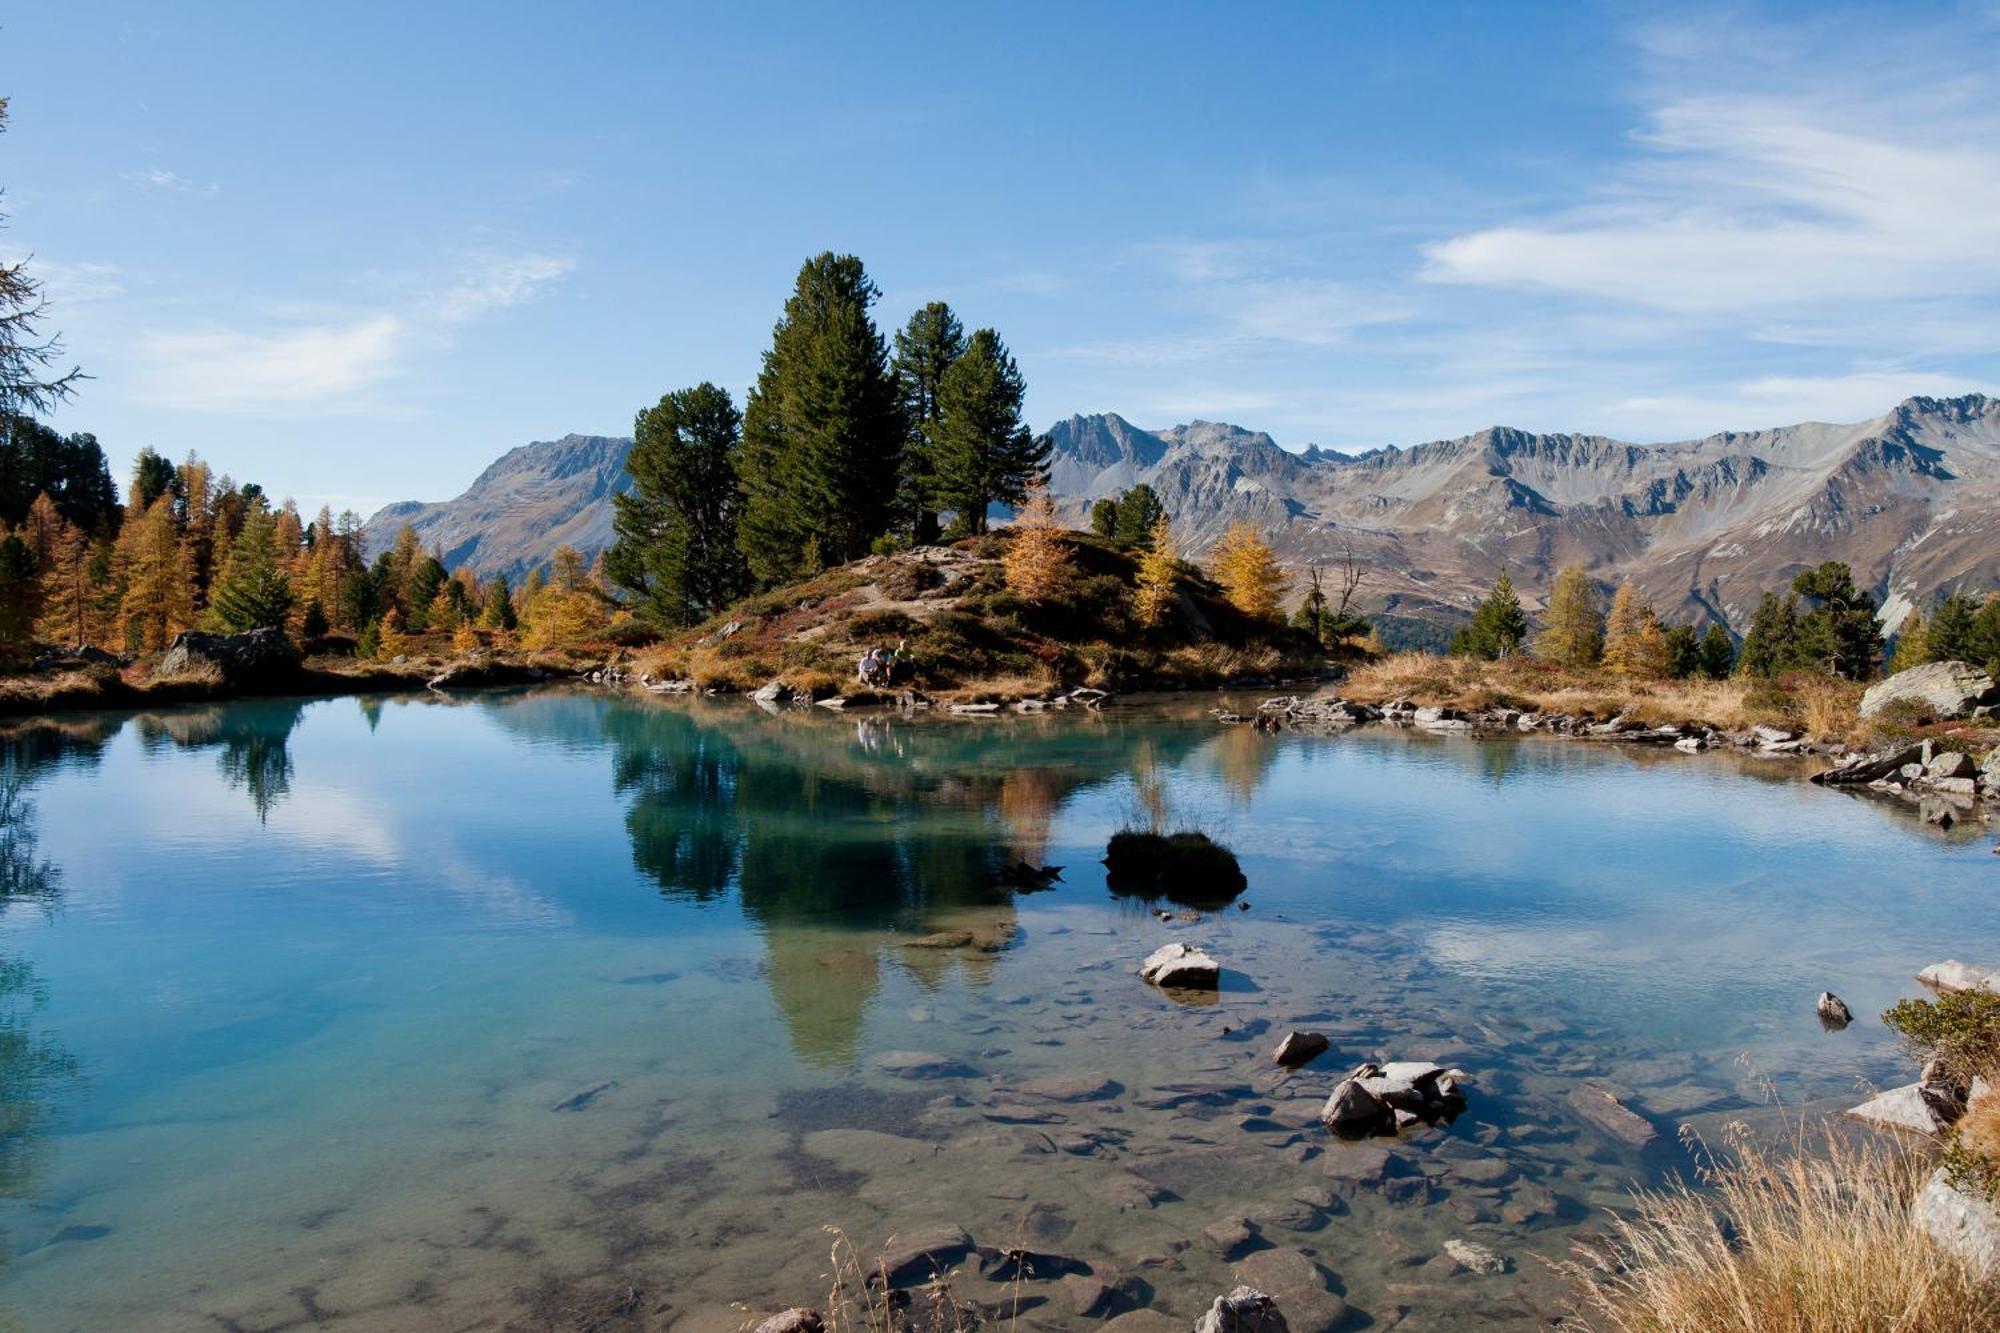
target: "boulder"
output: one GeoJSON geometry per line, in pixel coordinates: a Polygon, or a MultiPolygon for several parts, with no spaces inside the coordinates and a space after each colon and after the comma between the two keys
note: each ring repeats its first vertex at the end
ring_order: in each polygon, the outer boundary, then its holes
{"type": "Polygon", "coordinates": [[[1937,755],[1924,766],[1924,776],[1931,781],[1953,779],[1970,779],[1978,773],[1979,767],[1969,755],[1956,751],[1947,751],[1937,755]]]}
{"type": "Polygon", "coordinates": [[[751,693],[750,698],[757,703],[775,704],[785,697],[785,689],[781,681],[773,679],[751,693]]]}
{"type": "Polygon", "coordinates": [[[1912,1204],[1912,1217],[1917,1225],[1945,1248],[1960,1257],[1977,1273],[1986,1278],[2000,1277],[2000,1212],[1990,1200],[1953,1187],[1944,1168],[1939,1168],[1912,1204]]]}
{"type": "Polygon", "coordinates": [[[1433,1124],[1449,1121],[1466,1107],[1460,1084],[1467,1078],[1461,1071],[1422,1061],[1404,1061],[1385,1064],[1363,1063],[1337,1086],[1320,1113],[1321,1124],[1343,1138],[1386,1132],[1420,1123],[1433,1124]]]}
{"type": "Polygon", "coordinates": [[[264,628],[240,634],[216,634],[190,630],[175,636],[153,673],[155,679],[213,672],[234,688],[272,687],[287,683],[298,672],[300,653],[280,629],[264,628]]]}
{"type": "Polygon", "coordinates": [[[1289,1326],[1272,1297],[1250,1286],[1238,1286],[1227,1294],[1216,1298],[1209,1309],[1196,1322],[1194,1333],[1289,1333],[1289,1326]]]}
{"type": "Polygon", "coordinates": [[[1882,1128],[1905,1130],[1935,1137],[1950,1127],[1952,1118],[1940,1104],[1943,1099],[1922,1085],[1914,1083],[1881,1093],[1844,1113],[1847,1117],[1882,1128]]]}
{"type": "Polygon", "coordinates": [[[1392,1123],[1392,1111],[1362,1086],[1361,1080],[1351,1077],[1338,1084],[1320,1112],[1320,1121],[1329,1131],[1341,1135],[1363,1135],[1377,1132],[1392,1123]]]}
{"type": "Polygon", "coordinates": [[[1473,1273],[1485,1275],[1506,1273],[1509,1265],[1507,1260],[1488,1247],[1466,1240],[1453,1238],[1446,1241],[1444,1247],[1446,1254],[1457,1263],[1473,1273]]]}
{"type": "Polygon", "coordinates": [[[824,1325],[821,1315],[815,1310],[805,1307],[795,1307],[771,1316],[757,1325],[753,1333],[823,1333],[824,1325]]]}
{"type": "Polygon", "coordinates": [[[1827,1030],[1836,1031],[1845,1029],[1853,1020],[1853,1014],[1845,1002],[1831,992],[1821,992],[1817,1002],[1817,1012],[1822,1024],[1827,1030]]]}
{"type": "Polygon", "coordinates": [[[1274,1052],[1273,1059],[1280,1066],[1289,1069],[1295,1069],[1309,1063],[1330,1048],[1329,1039],[1322,1034],[1292,1030],[1281,1042],[1274,1052]]]}
{"type": "Polygon", "coordinates": [[[1968,991],[1976,990],[2000,994],[2000,971],[1965,964],[1956,960],[1948,960],[1926,967],[1915,976],[1917,981],[1940,992],[1968,991]]]}
{"type": "Polygon", "coordinates": [[[1908,703],[1939,719],[1966,718],[1978,707],[2000,703],[2000,687],[1981,669],[1963,661],[1945,661],[1926,664],[1898,673],[1870,687],[1864,694],[1859,708],[1861,718],[1874,718],[1896,703],[1908,703]]]}
{"type": "Polygon", "coordinates": [[[1141,977],[1151,984],[1164,988],[1219,990],[1220,966],[1215,959],[1198,948],[1177,942],[1163,946],[1148,957],[1140,968],[1141,977]]]}

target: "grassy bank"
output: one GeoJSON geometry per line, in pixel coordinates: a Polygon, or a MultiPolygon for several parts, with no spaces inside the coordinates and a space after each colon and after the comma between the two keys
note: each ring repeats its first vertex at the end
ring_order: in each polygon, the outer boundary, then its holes
{"type": "Polygon", "coordinates": [[[1183,566],[1174,604],[1158,626],[1140,625],[1132,609],[1137,568],[1134,555],[1090,534],[1064,532],[1073,569],[1059,595],[1031,602],[1008,591],[1002,565],[1011,530],[941,546],[876,556],[830,570],[810,580],[745,600],[700,626],[638,652],[633,665],[658,677],[692,679],[699,688],[748,692],[776,679],[795,693],[819,698],[856,689],[855,663],[869,647],[903,647],[896,684],[948,700],[1001,701],[1043,695],[1064,686],[1128,689],[1212,685],[1321,674],[1327,653],[1304,632],[1245,616],[1199,570],[1183,566]]]}

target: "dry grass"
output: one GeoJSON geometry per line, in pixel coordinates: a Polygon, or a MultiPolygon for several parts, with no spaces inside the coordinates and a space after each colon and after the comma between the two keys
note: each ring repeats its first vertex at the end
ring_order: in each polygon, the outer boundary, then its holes
{"type": "Polygon", "coordinates": [[[1804,676],[1777,682],[1741,679],[1633,680],[1598,670],[1573,670],[1523,657],[1489,661],[1404,651],[1355,668],[1340,688],[1343,695],[1372,704],[1403,697],[1419,704],[1484,708],[1503,705],[1529,710],[1606,718],[1622,714],[1653,724],[1703,723],[1727,730],[1742,730],[1761,724],[1789,726],[1821,740],[1854,740],[1859,735],[1858,706],[1862,685],[1804,676]]]}
{"type": "Polygon", "coordinates": [[[1560,1267],[1576,1284],[1576,1312],[1589,1328],[1608,1333],[1977,1333],[2000,1328],[2000,1284],[1984,1282],[1910,1220],[1908,1204],[1931,1170],[1931,1159],[1899,1142],[1875,1138],[1860,1141],[1825,1129],[1775,1150],[1755,1143],[1739,1129],[1726,1159],[1707,1158],[1697,1187],[1686,1183],[1638,1196],[1634,1216],[1617,1220],[1609,1237],[1560,1267]]]}
{"type": "Polygon", "coordinates": [[[822,1317],[826,1333],[969,1333],[977,1321],[952,1295],[953,1271],[937,1273],[927,1284],[901,1291],[891,1291],[864,1272],[859,1251],[841,1229],[828,1225],[823,1229],[831,1236],[829,1290],[822,1317]]]}
{"type": "Polygon", "coordinates": [[[940,691],[937,697],[945,703],[1009,703],[1023,699],[1047,698],[1061,686],[1053,672],[1035,674],[1006,674],[968,680],[956,688],[940,691]]]}
{"type": "Polygon", "coordinates": [[[1972,1100],[1955,1129],[1958,1139],[1970,1150],[1984,1157],[2000,1159],[2000,1092],[1987,1091],[1972,1100]]]}

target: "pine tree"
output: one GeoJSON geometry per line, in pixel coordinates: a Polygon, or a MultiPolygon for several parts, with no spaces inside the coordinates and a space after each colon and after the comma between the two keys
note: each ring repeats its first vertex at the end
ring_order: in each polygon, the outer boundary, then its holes
{"type": "Polygon", "coordinates": [[[1103,497],[1094,503],[1090,511],[1091,530],[1098,536],[1107,540],[1115,540],[1119,511],[1118,501],[1112,497],[1103,497]]]}
{"type": "Polygon", "coordinates": [[[940,414],[933,468],[938,505],[955,513],[954,530],[974,534],[986,531],[989,504],[1022,505],[1030,488],[1044,479],[1051,442],[1034,436],[1020,418],[1026,385],[1011,354],[993,329],[981,329],[972,334],[962,355],[947,368],[939,387],[940,414]]]}
{"type": "Polygon", "coordinates": [[[1677,623],[1665,627],[1664,640],[1666,674],[1677,680],[1686,680],[1701,672],[1701,639],[1693,625],[1677,623]]]}
{"type": "Polygon", "coordinates": [[[1037,486],[1012,527],[1012,538],[1001,560],[1007,590],[1029,602],[1047,602],[1061,597],[1072,581],[1072,558],[1065,530],[1057,523],[1054,508],[1045,487],[1037,486]]]}
{"type": "Polygon", "coordinates": [[[512,631],[517,625],[516,614],[505,575],[496,575],[488,591],[480,616],[480,626],[487,629],[512,631]]]}
{"type": "Polygon", "coordinates": [[[276,516],[262,504],[250,508],[222,563],[212,588],[207,615],[210,624],[223,631],[240,632],[261,628],[283,628],[294,602],[290,579],[279,558],[276,516]]]}
{"type": "Polygon", "coordinates": [[[1699,652],[1699,668],[1702,674],[1713,680],[1723,680],[1731,674],[1735,660],[1735,646],[1727,629],[1721,623],[1711,623],[1701,641],[1699,652]]]}
{"type": "Polygon", "coordinates": [[[903,425],[883,342],[868,313],[879,293],[857,258],[823,253],[803,265],[744,410],[738,470],[744,494],[737,539],[753,577],[761,586],[776,586],[827,565],[864,555],[876,537],[890,528],[895,504],[903,425]]]}
{"type": "Polygon", "coordinates": [[[1238,522],[1231,525],[1210,553],[1210,573],[1235,608],[1253,619],[1264,621],[1279,621],[1281,598],[1289,583],[1271,550],[1248,522],[1238,522]]]}
{"type": "Polygon", "coordinates": [[[663,628],[694,624],[729,606],[749,589],[749,572],[738,544],[738,518],[741,496],[735,471],[741,420],[727,392],[707,382],[663,396],[657,405],[638,413],[627,469],[634,482],[629,492],[615,496],[614,543],[606,553],[605,568],[613,583],[635,594],[640,617],[663,628]]]}
{"type": "Polygon", "coordinates": [[[1797,614],[1797,597],[1788,593],[1783,599],[1768,590],[1762,594],[1744,636],[1737,662],[1737,669],[1745,675],[1772,677],[1794,668],[1796,664],[1797,614]]]}
{"type": "MultiPolygon", "coordinates": [[[[1962,660],[1980,664],[1988,660],[1978,655],[1974,647],[1974,625],[1978,610],[1970,600],[1956,593],[1944,598],[1935,609],[1927,628],[1925,638],[1926,655],[1922,661],[1962,660]]],[[[1902,669],[1900,653],[1898,669],[1902,669]]]]}
{"type": "Polygon", "coordinates": [[[428,619],[430,608],[449,577],[441,561],[432,555],[426,555],[417,560],[404,586],[402,605],[405,624],[410,632],[419,634],[427,632],[430,628],[428,619]]]}
{"type": "Polygon", "coordinates": [[[1160,625],[1178,598],[1179,556],[1168,517],[1163,513],[1156,518],[1149,537],[1149,543],[1139,561],[1135,582],[1134,615],[1141,625],[1149,628],[1160,625]]]}
{"type": "Polygon", "coordinates": [[[32,656],[35,625],[40,615],[42,582],[33,551],[27,541],[18,533],[7,533],[0,541],[0,659],[19,661],[32,656]]]}
{"type": "Polygon", "coordinates": [[[1891,672],[1900,672],[1932,661],[1929,632],[1920,609],[1913,606],[1898,630],[1893,658],[1890,665],[1891,672]]]}
{"type": "Polygon", "coordinates": [[[905,429],[897,499],[897,519],[917,545],[935,543],[940,535],[935,469],[941,416],[940,389],[945,372],[967,350],[963,326],[945,302],[931,302],[914,313],[905,328],[895,335],[895,353],[891,368],[900,402],[905,429]]]}
{"type": "Polygon", "coordinates": [[[136,651],[156,651],[164,647],[173,635],[189,627],[195,619],[192,560],[182,542],[172,493],[162,493],[137,520],[128,519],[119,537],[120,562],[123,566],[125,591],[118,610],[125,646],[136,651]]]}
{"type": "Polygon", "coordinates": [[[1668,675],[1669,663],[1664,635],[1652,611],[1634,585],[1628,581],[1619,585],[1606,621],[1603,655],[1604,667],[1617,674],[1642,679],[1656,679],[1668,675]]]}
{"type": "Polygon", "coordinates": [[[1963,660],[1987,666],[1991,674],[2000,674],[2000,593],[1995,593],[1987,598],[1974,616],[1964,644],[1963,660]]]}
{"type": "Polygon", "coordinates": [[[176,488],[176,470],[173,463],[149,447],[141,449],[136,459],[131,487],[131,509],[142,516],[163,495],[171,494],[176,488]]]}
{"type": "Polygon", "coordinates": [[[1873,597],[1855,588],[1849,566],[1840,561],[1828,561],[1799,575],[1793,580],[1792,591],[1811,608],[1799,619],[1795,651],[1800,666],[1853,680],[1871,679],[1881,667],[1882,643],[1873,597]]]}
{"type": "Polygon", "coordinates": [[[1552,589],[1545,618],[1545,627],[1535,643],[1535,654],[1544,660],[1567,667],[1581,669],[1597,665],[1603,651],[1604,622],[1595,585],[1581,565],[1571,564],[1560,569],[1552,589]]]}
{"type": "Polygon", "coordinates": [[[1502,568],[1489,595],[1475,612],[1471,620],[1454,638],[1451,651],[1456,655],[1496,660],[1517,654],[1528,636],[1528,623],[1508,572],[1502,568]]]}
{"type": "Polygon", "coordinates": [[[1139,483],[1122,494],[1117,501],[1112,536],[1118,546],[1129,549],[1147,549],[1158,521],[1166,512],[1154,489],[1145,483],[1139,483]]]}

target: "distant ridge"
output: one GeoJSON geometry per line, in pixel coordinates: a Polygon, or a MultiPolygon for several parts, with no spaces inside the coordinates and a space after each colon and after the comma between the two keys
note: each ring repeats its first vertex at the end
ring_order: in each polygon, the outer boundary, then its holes
{"type": "MultiPolygon", "coordinates": [[[[1633,578],[1664,614],[1742,626],[1758,594],[1823,559],[1842,559],[1884,601],[1887,620],[1946,589],[1980,591],[2000,587],[2000,400],[1976,396],[1910,399],[1874,420],[1847,425],[1812,423],[1656,445],[1498,427],[1456,439],[1349,454],[1313,448],[1291,453],[1262,432],[1201,420],[1163,430],[1145,430],[1112,413],[1070,417],[1051,428],[1051,487],[1071,522],[1083,524],[1090,503],[1144,481],[1160,494],[1187,549],[1200,552],[1236,520],[1256,524],[1289,562],[1331,561],[1349,546],[1369,571],[1363,598],[1404,641],[1448,634],[1503,564],[1532,599],[1566,562],[1581,562],[1606,583],[1633,578]]],[[[509,451],[454,501],[389,505],[368,521],[370,551],[385,547],[405,520],[452,565],[519,578],[566,542],[592,556],[611,541],[611,495],[624,488],[627,439],[574,435],[509,451]]]]}

